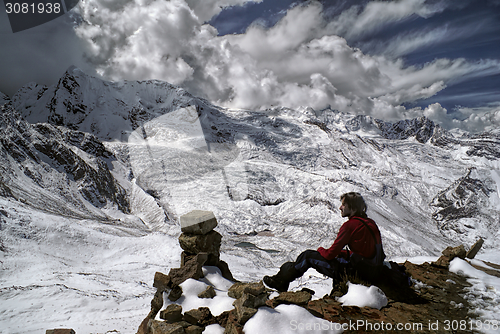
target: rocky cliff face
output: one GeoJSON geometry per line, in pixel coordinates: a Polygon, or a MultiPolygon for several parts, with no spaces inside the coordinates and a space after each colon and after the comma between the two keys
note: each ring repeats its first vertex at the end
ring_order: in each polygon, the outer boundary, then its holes
{"type": "Polygon", "coordinates": [[[490,200],[491,196],[495,194],[496,190],[496,184],[486,181],[480,176],[475,168],[470,168],[466,175],[457,180],[446,189],[439,193],[430,204],[435,210],[433,214],[433,218],[444,232],[448,234],[452,232],[462,235],[479,235],[495,234],[496,222],[500,221],[500,215],[491,207],[490,200]],[[482,221],[485,223],[478,226],[477,221],[482,221]]]}
{"type": "Polygon", "coordinates": [[[125,191],[116,181],[112,175],[109,168],[114,157],[93,135],[55,126],[45,123],[31,124],[22,119],[9,103],[2,107],[0,118],[0,166],[1,170],[0,181],[2,193],[31,205],[38,209],[70,216],[95,216],[103,218],[103,214],[91,208],[115,207],[125,213],[129,213],[129,205],[125,191]]]}
{"type": "Polygon", "coordinates": [[[473,135],[469,134],[464,134],[459,137],[455,137],[441,129],[435,133],[430,142],[432,145],[449,149],[453,149],[458,147],[462,147],[466,148],[466,154],[469,156],[483,157],[489,160],[495,160],[500,158],[500,131],[491,131],[473,135]]]}

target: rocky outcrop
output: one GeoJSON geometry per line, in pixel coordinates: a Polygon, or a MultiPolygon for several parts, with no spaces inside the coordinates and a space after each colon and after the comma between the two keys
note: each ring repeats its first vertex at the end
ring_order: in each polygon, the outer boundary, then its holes
{"type": "Polygon", "coordinates": [[[470,227],[460,221],[464,218],[470,219],[485,216],[485,219],[492,219],[485,211],[489,206],[489,197],[493,190],[488,187],[485,183],[475,176],[476,172],[474,168],[470,168],[465,176],[457,180],[447,188],[434,197],[430,205],[435,210],[432,217],[437,222],[438,226],[441,230],[452,230],[460,234],[465,233],[470,227]]]}
{"type": "Polygon", "coordinates": [[[464,245],[460,245],[456,247],[452,247],[450,246],[446,248],[446,249],[442,251],[442,256],[436,261],[431,264],[438,267],[447,268],[448,268],[451,261],[457,257],[463,259],[466,257],[466,251],[464,245]]]}
{"type": "Polygon", "coordinates": [[[400,140],[409,138],[414,137],[417,141],[421,143],[425,143],[432,137],[434,130],[436,126],[433,121],[424,116],[409,120],[405,120],[399,121],[395,123],[385,122],[377,119],[373,121],[382,132],[382,136],[388,139],[396,139],[400,140]]]}
{"type": "MultiPolygon", "coordinates": [[[[388,297],[388,304],[380,310],[368,307],[344,306],[333,296],[326,296],[320,299],[310,301],[306,307],[313,315],[338,324],[337,330],[343,328],[358,333],[383,333],[408,332],[443,333],[455,333],[451,327],[447,331],[444,327],[445,321],[461,321],[474,319],[475,315],[470,313],[467,300],[463,297],[466,288],[471,287],[465,277],[454,274],[443,268],[438,268],[428,263],[417,265],[407,262],[404,264],[407,272],[416,283],[412,289],[395,291],[393,287],[382,284],[378,285],[388,297]],[[404,326],[398,330],[396,326],[400,325],[404,326]]],[[[466,330],[462,333],[472,333],[466,330]]]]}
{"type": "Polygon", "coordinates": [[[110,204],[125,213],[129,213],[129,204],[126,192],[114,178],[108,166],[114,157],[95,136],[85,133],[66,129],[48,124],[31,124],[23,120],[10,104],[1,107],[0,120],[0,187],[2,192],[42,210],[62,214],[66,216],[80,216],[86,213],[95,215],[87,209],[88,203],[83,203],[81,197],[97,208],[102,208],[110,204]],[[30,182],[22,182],[19,178],[27,178],[30,182]],[[75,208],[78,213],[71,212],[71,207],[75,208]],[[47,196],[51,197],[51,201],[46,201],[47,196]],[[60,199],[60,203],[55,199],[56,195],[60,199]],[[73,193],[74,188],[79,194],[73,193]],[[20,188],[19,184],[25,185],[20,188]]]}
{"type": "Polygon", "coordinates": [[[435,131],[435,133],[429,142],[436,146],[452,149],[456,146],[465,147],[467,156],[474,156],[483,157],[489,160],[495,160],[500,158],[500,132],[496,131],[483,132],[483,133],[471,135],[466,133],[459,137],[454,137],[443,129],[439,127],[439,131],[435,131]]]}
{"type": "MultiPolygon", "coordinates": [[[[242,334],[245,323],[258,312],[258,308],[264,306],[274,308],[282,304],[293,304],[303,307],[315,316],[332,323],[325,323],[338,330],[342,329],[360,333],[378,332],[383,333],[391,333],[398,331],[436,333],[455,333],[452,326],[444,327],[446,323],[465,321],[474,321],[475,314],[471,313],[465,292],[472,285],[466,281],[466,277],[455,274],[448,271],[447,264],[456,257],[465,258],[467,253],[464,246],[448,247],[442,252],[443,256],[437,262],[418,265],[408,262],[403,263],[406,273],[412,278],[413,286],[395,286],[390,280],[382,280],[376,283],[377,287],[382,290],[387,298],[387,304],[380,309],[368,307],[343,306],[338,298],[346,292],[337,284],[329,295],[313,300],[314,291],[305,288],[300,291],[290,291],[281,293],[273,299],[269,299],[270,292],[261,281],[248,283],[236,282],[227,291],[228,296],[235,299],[233,303],[234,309],[224,312],[217,316],[213,316],[208,308],[204,307],[187,311],[182,314],[182,306],[173,304],[168,306],[160,313],[161,320],[155,320],[156,313],[161,307],[158,291],[152,302],[152,312],[141,324],[138,334],[202,333],[205,327],[212,324],[218,324],[224,328],[224,334],[242,334]]],[[[154,286],[163,292],[173,285],[170,275],[156,273],[154,286]]],[[[500,266],[491,266],[491,270],[500,277],[500,266]]],[[[358,280],[350,276],[343,284],[348,285],[347,280],[358,280]]],[[[463,333],[473,333],[465,329],[463,333]]],[[[196,230],[204,229],[200,225],[196,230]]],[[[361,284],[368,284],[365,282],[354,282],[361,284]]],[[[473,246],[471,250],[478,249],[473,246]]],[[[196,254],[195,259],[201,255],[196,254]]]]}
{"type": "Polygon", "coordinates": [[[466,254],[466,258],[471,259],[473,259],[477,254],[481,248],[484,242],[484,241],[481,237],[469,250],[466,254]]]}

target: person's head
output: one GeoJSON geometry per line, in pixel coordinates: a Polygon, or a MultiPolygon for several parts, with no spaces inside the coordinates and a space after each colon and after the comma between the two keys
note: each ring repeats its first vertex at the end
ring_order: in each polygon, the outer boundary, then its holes
{"type": "Polygon", "coordinates": [[[341,212],[342,217],[347,217],[351,218],[353,216],[363,217],[367,217],[366,214],[367,207],[365,202],[363,198],[359,193],[353,192],[342,194],[340,198],[342,204],[339,209],[341,212]]]}

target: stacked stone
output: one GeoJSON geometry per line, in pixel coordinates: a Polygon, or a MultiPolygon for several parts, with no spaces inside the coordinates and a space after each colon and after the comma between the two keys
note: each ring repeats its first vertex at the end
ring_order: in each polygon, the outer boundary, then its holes
{"type": "Polygon", "coordinates": [[[207,211],[195,210],[180,217],[181,231],[183,232],[179,238],[179,243],[183,251],[181,255],[181,267],[198,255],[206,254],[207,257],[204,265],[211,266],[216,266],[221,270],[222,276],[230,280],[234,280],[226,262],[220,260],[220,248],[222,236],[217,232],[213,230],[218,224],[213,212],[207,211]]]}
{"type": "MultiPolygon", "coordinates": [[[[206,319],[202,317],[206,315],[206,310],[190,311],[185,313],[181,321],[177,321],[179,317],[179,309],[165,311],[159,317],[166,321],[153,320],[164,305],[163,294],[167,294],[169,300],[174,302],[180,298],[182,294],[181,283],[190,278],[198,279],[203,277],[202,265],[217,266],[221,271],[223,277],[235,281],[226,263],[220,260],[220,248],[222,236],[217,232],[213,230],[218,224],[213,212],[196,210],[180,217],[182,235],[178,238],[183,252],[181,256],[181,267],[171,269],[168,275],[159,272],[155,274],[153,286],[158,289],[151,303],[151,311],[141,324],[138,331],[139,334],[149,333],[153,334],[162,333],[197,333],[212,321],[217,322],[218,318],[210,316],[206,319]],[[201,318],[197,320],[192,320],[199,314],[201,318]]],[[[212,286],[198,296],[202,298],[213,298],[216,294],[212,286]]]]}

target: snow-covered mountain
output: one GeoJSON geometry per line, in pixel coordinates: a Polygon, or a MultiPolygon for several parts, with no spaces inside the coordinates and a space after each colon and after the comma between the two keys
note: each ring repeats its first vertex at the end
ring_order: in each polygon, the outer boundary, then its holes
{"type": "MultiPolygon", "coordinates": [[[[43,122],[66,127],[64,135],[58,134],[58,140],[64,142],[77,130],[92,134],[104,142],[106,152],[126,168],[114,173],[114,177],[133,180],[165,210],[166,224],[174,224],[178,216],[194,209],[213,210],[221,223],[221,230],[230,237],[226,247],[236,254],[266,258],[266,266],[275,261],[259,252],[257,248],[268,248],[294,256],[300,250],[330,243],[342,221],[337,212],[339,194],[348,191],[358,191],[366,197],[370,214],[380,225],[384,234],[387,251],[390,255],[434,254],[450,243],[464,242],[468,245],[481,236],[486,239],[486,246],[492,247],[498,239],[498,227],[500,220],[499,180],[500,132],[453,135],[424,117],[392,123],[361,115],[355,116],[328,109],[320,111],[310,109],[294,110],[279,108],[264,111],[228,110],[217,107],[167,83],[156,81],[110,83],[89,76],[75,68],[70,68],[55,86],[47,87],[29,84],[12,97],[12,107],[31,123],[43,122]],[[240,251],[234,245],[241,240],[256,245],[254,250],[245,249],[240,251]],[[259,232],[274,236],[261,238],[259,232]]],[[[49,125],[34,125],[38,129],[56,129],[49,125]]]]}
{"type": "MultiPolygon", "coordinates": [[[[160,81],[128,82],[107,82],[87,75],[75,68],[70,68],[56,85],[49,87],[29,83],[10,99],[1,96],[0,135],[0,211],[3,224],[2,265],[7,275],[19,269],[9,257],[19,253],[31,232],[39,236],[51,224],[35,222],[53,220],[65,228],[51,230],[53,234],[68,237],[68,230],[76,224],[90,235],[82,240],[90,246],[113,237],[153,238],[154,246],[142,241],[130,241],[130,251],[120,248],[136,261],[148,262],[147,269],[139,272],[148,276],[161,263],[167,267],[175,265],[176,237],[180,232],[178,217],[194,209],[214,211],[219,223],[217,229],[223,236],[222,255],[236,278],[241,280],[258,279],[306,249],[330,246],[343,220],[338,211],[340,194],[358,190],[367,200],[368,214],[380,225],[386,253],[390,257],[428,255],[437,255],[448,245],[471,244],[481,237],[485,238],[485,249],[496,247],[500,237],[500,131],[477,134],[448,132],[425,117],[397,122],[388,122],[361,115],[356,116],[329,109],[324,110],[275,108],[261,111],[222,109],[169,84],[160,81]],[[169,257],[152,264],[134,253],[143,248],[150,257],[154,247],[160,249],[168,248],[169,257]],[[18,220],[33,225],[22,237],[18,220]],[[166,244],[158,248],[161,237],[166,244]]],[[[123,278],[106,273],[120,287],[123,278]]],[[[106,294],[104,288],[87,294],[106,294]]],[[[44,245],[44,252],[50,255],[50,246],[44,245]]],[[[55,264],[59,257],[50,257],[55,264]]],[[[3,285],[13,281],[5,279],[3,285]]]]}

